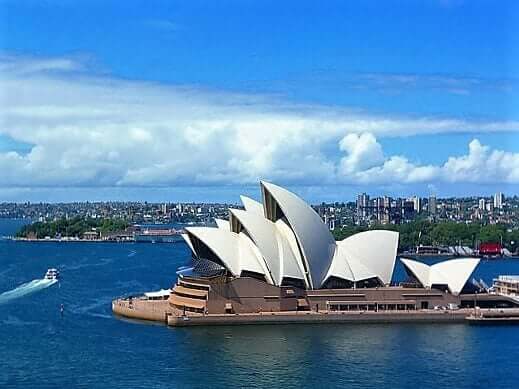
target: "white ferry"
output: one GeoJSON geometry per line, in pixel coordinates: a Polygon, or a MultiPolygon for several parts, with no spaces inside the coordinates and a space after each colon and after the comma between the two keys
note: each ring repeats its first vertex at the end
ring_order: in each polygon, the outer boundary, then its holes
{"type": "Polygon", "coordinates": [[[499,277],[493,280],[493,284],[492,289],[495,293],[502,295],[511,297],[519,301],[519,275],[500,275],[499,277]]]}
{"type": "Polygon", "coordinates": [[[57,280],[59,277],[59,272],[57,269],[53,268],[49,268],[46,273],[44,278],[50,280],[57,280]]]}

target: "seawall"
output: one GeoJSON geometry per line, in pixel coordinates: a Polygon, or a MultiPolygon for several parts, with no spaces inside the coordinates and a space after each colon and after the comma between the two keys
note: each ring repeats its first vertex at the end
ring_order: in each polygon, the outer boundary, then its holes
{"type": "Polygon", "coordinates": [[[265,313],[238,314],[187,316],[169,315],[167,319],[167,325],[174,326],[237,325],[280,324],[317,324],[332,323],[355,324],[382,323],[464,323],[466,317],[469,313],[464,310],[454,311],[428,312],[422,311],[410,312],[349,312],[345,313],[325,312],[287,312],[265,313]]]}
{"type": "Polygon", "coordinates": [[[156,321],[160,322],[167,323],[167,316],[172,314],[171,308],[167,300],[152,301],[136,298],[134,299],[117,299],[112,302],[112,310],[114,314],[125,317],[142,320],[156,321]]]}
{"type": "Polygon", "coordinates": [[[468,309],[449,311],[384,311],[374,312],[370,311],[344,312],[333,312],[327,311],[317,312],[311,311],[250,313],[232,314],[199,314],[187,312],[186,314],[172,307],[167,300],[152,301],[136,298],[132,299],[117,299],[112,302],[112,311],[117,315],[129,318],[161,322],[170,326],[243,325],[272,324],[292,324],[347,323],[355,324],[372,323],[402,323],[406,322],[423,323],[441,323],[466,322],[465,318],[471,314],[472,310],[468,309]]]}

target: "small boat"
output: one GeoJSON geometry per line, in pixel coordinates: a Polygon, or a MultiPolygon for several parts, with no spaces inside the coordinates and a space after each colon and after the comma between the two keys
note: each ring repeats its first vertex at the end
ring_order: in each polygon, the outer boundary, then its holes
{"type": "Polygon", "coordinates": [[[44,278],[50,280],[57,280],[59,277],[59,272],[57,269],[53,268],[49,268],[46,273],[44,278]]]}

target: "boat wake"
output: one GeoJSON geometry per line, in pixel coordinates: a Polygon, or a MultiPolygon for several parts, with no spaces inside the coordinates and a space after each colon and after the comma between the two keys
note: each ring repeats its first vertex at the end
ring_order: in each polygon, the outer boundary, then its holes
{"type": "Polygon", "coordinates": [[[37,279],[21,285],[14,289],[0,294],[0,305],[8,303],[13,300],[23,297],[47,288],[57,283],[59,281],[56,279],[37,279]]]}

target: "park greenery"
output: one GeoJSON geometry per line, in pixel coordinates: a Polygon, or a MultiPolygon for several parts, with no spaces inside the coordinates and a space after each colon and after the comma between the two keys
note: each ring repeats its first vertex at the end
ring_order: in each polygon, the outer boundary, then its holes
{"type": "Polygon", "coordinates": [[[47,237],[53,238],[57,236],[66,237],[76,237],[81,238],[84,233],[88,231],[96,231],[102,236],[115,232],[123,231],[129,227],[129,223],[123,219],[114,219],[110,218],[100,219],[75,217],[71,219],[59,219],[55,221],[45,222],[37,222],[23,226],[15,236],[22,238],[32,238],[43,239],[47,237]]]}
{"type": "Polygon", "coordinates": [[[412,222],[398,225],[373,225],[369,227],[365,226],[344,226],[333,231],[336,240],[341,240],[359,232],[376,229],[390,230],[399,232],[400,237],[399,248],[401,251],[414,249],[417,245],[432,245],[451,246],[462,245],[474,248],[480,243],[487,242],[501,243],[512,252],[516,252],[519,240],[519,230],[510,228],[504,224],[485,225],[476,223],[470,224],[451,222],[433,222],[426,220],[417,220],[412,222]]]}

